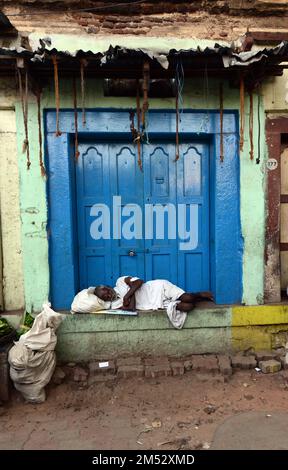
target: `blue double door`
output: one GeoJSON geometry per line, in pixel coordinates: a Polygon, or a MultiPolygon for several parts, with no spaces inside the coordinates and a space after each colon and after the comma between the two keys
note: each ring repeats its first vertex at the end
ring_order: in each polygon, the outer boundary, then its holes
{"type": "Polygon", "coordinates": [[[137,276],[145,280],[156,279],[166,279],[188,291],[208,290],[210,286],[209,263],[209,146],[206,142],[181,143],[180,148],[180,159],[175,163],[175,144],[161,141],[143,146],[141,152],[143,171],[139,167],[137,149],[133,144],[125,143],[81,141],[79,148],[80,154],[76,167],[77,209],[77,225],[79,272],[79,289],[100,284],[114,285],[118,277],[124,275],[137,276]]]}

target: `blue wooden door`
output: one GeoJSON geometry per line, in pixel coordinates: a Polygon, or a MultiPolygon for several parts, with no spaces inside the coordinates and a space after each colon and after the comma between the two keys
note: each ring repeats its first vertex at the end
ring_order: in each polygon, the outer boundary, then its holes
{"type": "Polygon", "coordinates": [[[96,143],[88,143],[82,142],[79,146],[80,155],[76,167],[77,209],[80,289],[99,284],[113,285],[119,276],[130,274],[134,276],[144,277],[144,241],[142,235],[136,239],[131,238],[135,232],[135,227],[131,226],[131,214],[136,211],[142,214],[143,194],[143,175],[138,168],[136,152],[134,146],[130,144],[96,143]],[[126,239],[121,235],[124,228],[126,239]]]}
{"type": "Polygon", "coordinates": [[[143,146],[143,173],[139,168],[137,162],[137,150],[133,144],[121,143],[100,143],[82,142],[79,147],[80,155],[76,168],[77,204],[77,222],[79,253],[79,276],[81,289],[89,285],[106,284],[113,284],[120,275],[132,275],[147,279],[167,279],[188,291],[208,290],[210,286],[209,269],[209,176],[208,145],[200,143],[180,145],[180,159],[175,163],[175,144],[161,142],[143,146]],[[95,227],[97,234],[102,233],[102,238],[95,237],[95,227]]]}

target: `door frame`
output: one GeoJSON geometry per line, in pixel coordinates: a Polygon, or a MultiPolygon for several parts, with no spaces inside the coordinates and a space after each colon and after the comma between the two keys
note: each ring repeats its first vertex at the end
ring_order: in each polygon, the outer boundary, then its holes
{"type": "Polygon", "coordinates": [[[277,303],[281,302],[281,282],[280,259],[280,206],[281,202],[280,198],[281,194],[281,143],[283,134],[288,134],[288,117],[281,117],[277,118],[266,118],[266,136],[268,151],[268,158],[277,160],[277,167],[271,171],[267,170],[266,205],[266,225],[265,248],[265,274],[264,297],[265,302],[270,303],[277,303]]]}
{"type": "MultiPolygon", "coordinates": [[[[195,110],[185,109],[182,114],[179,129],[180,140],[191,136],[191,140],[205,140],[210,142],[210,266],[211,287],[214,292],[217,304],[229,304],[240,303],[242,298],[242,265],[243,245],[240,222],[240,170],[238,142],[238,111],[225,111],[223,118],[224,163],[220,163],[220,114],[218,110],[195,110]],[[231,226],[234,230],[231,234],[231,226]]],[[[76,218],[75,164],[73,139],[74,135],[74,110],[60,111],[60,120],[61,136],[55,138],[56,114],[54,109],[45,111],[45,158],[48,175],[47,185],[50,285],[50,299],[54,307],[60,309],[70,308],[71,302],[78,289],[78,266],[76,218]]],[[[98,140],[131,138],[129,114],[130,109],[113,109],[99,108],[87,110],[85,128],[82,124],[79,111],[79,138],[92,138],[98,140]]],[[[175,136],[175,110],[158,109],[149,111],[149,126],[152,130],[149,134],[151,139],[157,135],[169,140],[175,136]]]]}

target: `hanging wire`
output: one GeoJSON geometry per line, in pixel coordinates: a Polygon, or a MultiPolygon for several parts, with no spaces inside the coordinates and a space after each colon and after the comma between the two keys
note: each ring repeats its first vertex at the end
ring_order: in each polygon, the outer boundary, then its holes
{"type": "Polygon", "coordinates": [[[204,77],[203,84],[203,92],[205,104],[207,106],[205,106],[208,113],[209,93],[209,84],[207,68],[207,63],[205,63],[204,77]]]}
{"type": "Polygon", "coordinates": [[[240,138],[239,143],[240,151],[244,150],[243,149],[244,141],[244,137],[245,113],[245,93],[244,80],[242,76],[240,79],[240,138]]]}
{"type": "Polygon", "coordinates": [[[179,160],[179,122],[179,109],[178,102],[179,104],[178,95],[178,88],[176,91],[176,100],[175,104],[176,110],[176,143],[175,162],[179,160]]]}
{"type": "Polygon", "coordinates": [[[176,69],[176,84],[178,99],[178,104],[180,121],[181,123],[181,116],[183,112],[183,104],[184,104],[183,100],[184,80],[184,70],[181,58],[177,58],[176,69]]]}
{"type": "Polygon", "coordinates": [[[176,68],[176,95],[175,99],[176,121],[176,139],[175,158],[175,162],[179,160],[180,156],[179,135],[179,120],[181,123],[181,116],[183,112],[183,100],[184,78],[184,71],[182,62],[181,58],[177,57],[176,68]]]}
{"type": "Polygon", "coordinates": [[[250,99],[249,119],[249,128],[250,146],[250,160],[253,160],[254,156],[254,152],[253,135],[253,92],[251,91],[249,95],[250,99]]]}
{"type": "Polygon", "coordinates": [[[74,111],[74,115],[75,135],[75,157],[76,161],[77,161],[80,154],[79,152],[78,145],[78,116],[77,101],[77,97],[76,78],[74,74],[73,79],[73,99],[74,111]]]}
{"type": "Polygon", "coordinates": [[[140,99],[140,84],[138,79],[137,82],[137,90],[136,99],[137,119],[137,138],[136,136],[137,141],[138,161],[138,165],[141,171],[143,171],[142,165],[141,154],[141,137],[140,128],[141,118],[140,99]]]}
{"type": "Polygon", "coordinates": [[[260,90],[258,90],[258,102],[257,111],[258,129],[258,147],[257,151],[258,155],[256,160],[256,164],[259,164],[260,162],[260,139],[261,135],[260,110],[260,90]]]}
{"type": "Polygon", "coordinates": [[[80,61],[80,65],[81,83],[81,94],[82,114],[82,123],[85,128],[86,125],[86,119],[85,100],[85,68],[87,64],[87,62],[86,60],[82,58],[80,61]]]}
{"type": "MultiPolygon", "coordinates": [[[[116,7],[120,7],[127,6],[127,7],[136,5],[141,4],[146,2],[146,0],[138,0],[136,1],[120,3],[113,3],[108,5],[104,5],[96,7],[91,7],[79,9],[68,9],[64,12],[66,13],[70,13],[91,12],[100,10],[109,9],[116,7]]],[[[39,12],[35,13],[26,12],[23,12],[19,13],[13,13],[6,16],[10,17],[14,17],[37,16],[39,15],[39,12]]],[[[50,14],[55,15],[55,11],[50,10],[52,11],[45,11],[45,16],[50,14]]]]}
{"type": "Polygon", "coordinates": [[[142,125],[141,134],[142,138],[146,134],[146,142],[149,143],[148,126],[148,111],[149,107],[148,94],[149,87],[150,73],[150,65],[148,61],[146,61],[143,65],[143,94],[142,115],[142,125]]]}
{"type": "Polygon", "coordinates": [[[224,160],[224,151],[223,132],[223,83],[220,83],[219,88],[219,95],[220,113],[220,161],[223,162],[224,160]]]}
{"type": "Polygon", "coordinates": [[[55,136],[57,137],[61,135],[61,132],[59,128],[59,114],[60,102],[59,85],[58,66],[57,58],[56,55],[52,55],[52,60],[54,68],[54,76],[55,96],[56,116],[56,129],[55,136]]]}
{"type": "Polygon", "coordinates": [[[25,94],[23,91],[23,87],[22,76],[21,72],[19,68],[17,68],[20,95],[22,108],[23,122],[24,126],[25,138],[23,142],[23,146],[22,151],[24,154],[26,151],[27,165],[27,169],[29,170],[31,165],[30,156],[29,138],[28,133],[28,72],[26,67],[25,72],[25,94]]]}

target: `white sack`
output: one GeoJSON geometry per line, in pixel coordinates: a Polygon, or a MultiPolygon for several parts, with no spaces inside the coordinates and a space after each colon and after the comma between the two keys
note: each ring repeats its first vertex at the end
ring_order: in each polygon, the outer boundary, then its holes
{"type": "Polygon", "coordinates": [[[10,366],[10,375],[16,389],[21,392],[26,401],[37,403],[45,402],[45,393],[44,388],[49,382],[53,374],[56,364],[56,355],[54,351],[56,345],[57,339],[55,332],[62,320],[62,315],[53,311],[48,304],[44,304],[42,312],[36,316],[32,327],[28,332],[21,336],[18,342],[10,349],[8,359],[10,366]]]}

